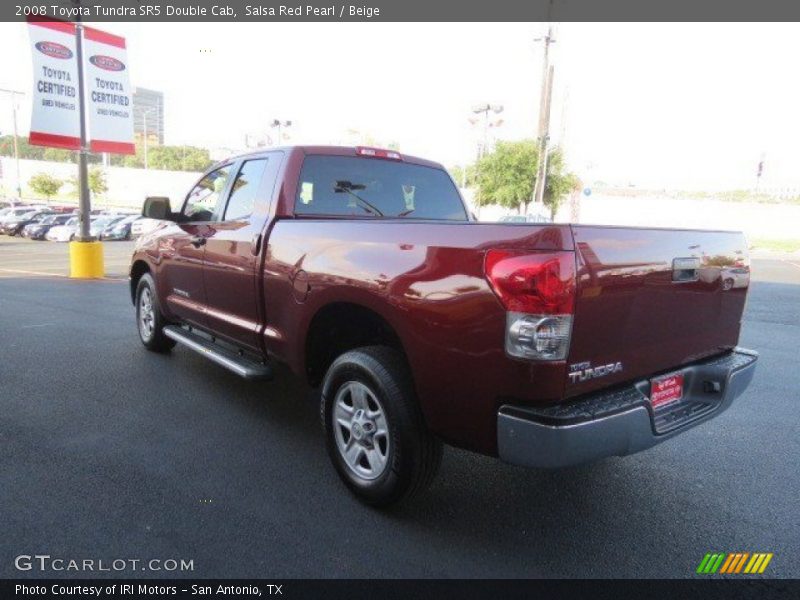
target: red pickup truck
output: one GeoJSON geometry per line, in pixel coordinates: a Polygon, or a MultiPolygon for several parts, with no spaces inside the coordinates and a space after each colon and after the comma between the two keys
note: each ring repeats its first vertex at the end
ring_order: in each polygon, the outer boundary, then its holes
{"type": "Polygon", "coordinates": [[[346,485],[364,502],[383,506],[412,496],[431,482],[441,460],[442,442],[532,467],[561,467],[644,450],[719,414],[749,385],[758,355],[737,345],[749,281],[749,260],[744,235],[734,232],[573,225],[476,223],[453,182],[441,165],[388,150],[311,146],[283,148],[236,157],[218,164],[203,175],[174,213],[167,198],[148,198],[142,214],[165,222],[138,240],[130,269],[130,288],[141,340],[147,349],[164,353],[178,342],[245,378],[270,379],[277,360],[320,390],[321,410],[331,461],[346,485]]]}

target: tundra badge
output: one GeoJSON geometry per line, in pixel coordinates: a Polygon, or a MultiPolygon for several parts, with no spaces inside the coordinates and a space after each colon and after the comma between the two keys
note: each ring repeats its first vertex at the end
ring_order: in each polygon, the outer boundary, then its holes
{"type": "Polygon", "coordinates": [[[614,373],[621,372],[623,369],[622,363],[618,362],[592,367],[590,361],[586,361],[579,363],[570,364],[570,373],[568,374],[571,384],[582,382],[591,379],[599,378],[614,373]]]}

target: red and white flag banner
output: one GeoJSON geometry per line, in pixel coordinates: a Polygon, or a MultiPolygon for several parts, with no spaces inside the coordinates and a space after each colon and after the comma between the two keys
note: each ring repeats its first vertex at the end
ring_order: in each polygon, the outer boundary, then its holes
{"type": "Polygon", "coordinates": [[[84,27],[83,49],[88,125],[88,133],[91,151],[125,154],[134,154],[133,107],[127,60],[126,42],[124,38],[89,27],[84,27]]]}
{"type": "Polygon", "coordinates": [[[32,47],[33,69],[33,99],[30,144],[76,150],[80,149],[80,123],[75,25],[69,22],[36,20],[31,20],[29,30],[32,47]]]}

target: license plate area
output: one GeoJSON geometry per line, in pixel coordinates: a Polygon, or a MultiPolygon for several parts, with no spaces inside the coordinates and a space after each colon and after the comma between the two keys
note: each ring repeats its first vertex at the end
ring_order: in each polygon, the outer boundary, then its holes
{"type": "Polygon", "coordinates": [[[654,411],[675,405],[683,399],[685,378],[682,373],[677,373],[652,379],[650,387],[650,402],[654,411]]]}

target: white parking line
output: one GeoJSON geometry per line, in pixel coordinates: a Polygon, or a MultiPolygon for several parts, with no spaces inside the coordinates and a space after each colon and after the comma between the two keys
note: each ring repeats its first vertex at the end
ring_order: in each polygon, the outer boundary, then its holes
{"type": "Polygon", "coordinates": [[[0,272],[31,275],[53,277],[60,277],[65,278],[69,276],[63,274],[46,272],[15,269],[0,268],[0,272]]]}

